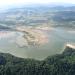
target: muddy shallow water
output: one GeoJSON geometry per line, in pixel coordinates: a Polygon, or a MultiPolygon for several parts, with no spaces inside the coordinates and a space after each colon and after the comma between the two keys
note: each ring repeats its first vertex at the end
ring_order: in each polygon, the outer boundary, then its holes
{"type": "MultiPolygon", "coordinates": [[[[29,45],[26,38],[23,37],[24,33],[16,31],[0,31],[0,50],[1,52],[10,53],[16,56],[26,58],[32,58],[39,59],[43,59],[50,55],[55,55],[53,54],[61,53],[63,49],[65,44],[68,43],[75,43],[75,32],[73,31],[67,31],[59,28],[55,28],[55,29],[49,31],[48,29],[48,31],[44,31],[44,29],[42,32],[46,33],[43,35],[47,36],[47,41],[49,42],[44,42],[44,44],[38,46],[37,44],[33,45],[29,45]]],[[[46,39],[42,39],[40,41],[44,40],[46,39]]]]}

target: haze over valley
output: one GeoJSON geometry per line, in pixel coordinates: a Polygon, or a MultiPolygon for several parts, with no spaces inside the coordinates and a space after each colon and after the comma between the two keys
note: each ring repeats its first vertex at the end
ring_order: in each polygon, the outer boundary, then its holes
{"type": "Polygon", "coordinates": [[[52,55],[57,54],[62,52],[64,48],[64,45],[68,43],[75,43],[75,12],[75,6],[65,6],[61,5],[50,6],[49,4],[47,5],[43,5],[37,6],[39,5],[29,6],[22,6],[19,8],[12,8],[7,10],[3,13],[0,13],[0,50],[1,52],[10,53],[16,56],[26,58],[43,59],[50,55],[52,55]]]}

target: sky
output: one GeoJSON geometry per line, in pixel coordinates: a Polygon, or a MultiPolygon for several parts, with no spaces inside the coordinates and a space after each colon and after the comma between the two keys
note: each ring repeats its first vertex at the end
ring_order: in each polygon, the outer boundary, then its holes
{"type": "Polygon", "coordinates": [[[19,4],[17,5],[24,4],[37,3],[43,4],[48,3],[54,2],[61,3],[59,2],[64,3],[71,3],[75,4],[75,0],[0,0],[0,8],[1,8],[12,5],[16,5],[19,4]]]}

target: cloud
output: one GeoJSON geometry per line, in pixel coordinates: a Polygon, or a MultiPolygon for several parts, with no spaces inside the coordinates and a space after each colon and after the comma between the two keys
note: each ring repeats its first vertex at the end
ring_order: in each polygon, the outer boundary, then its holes
{"type": "Polygon", "coordinates": [[[70,3],[75,4],[75,0],[0,0],[0,10],[1,8],[4,9],[14,6],[18,5],[27,4],[38,3],[43,4],[47,3],[56,2],[60,4],[65,3],[70,3]]]}

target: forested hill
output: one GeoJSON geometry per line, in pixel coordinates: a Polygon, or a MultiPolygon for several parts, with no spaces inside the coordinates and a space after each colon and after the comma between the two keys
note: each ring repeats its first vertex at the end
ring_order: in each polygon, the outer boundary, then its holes
{"type": "Polygon", "coordinates": [[[71,47],[67,46],[66,47],[62,54],[59,54],[52,56],[47,57],[45,60],[38,61],[40,60],[29,59],[19,58],[12,55],[5,53],[7,54],[1,53],[0,54],[0,75],[75,75],[75,49],[71,47]]]}

